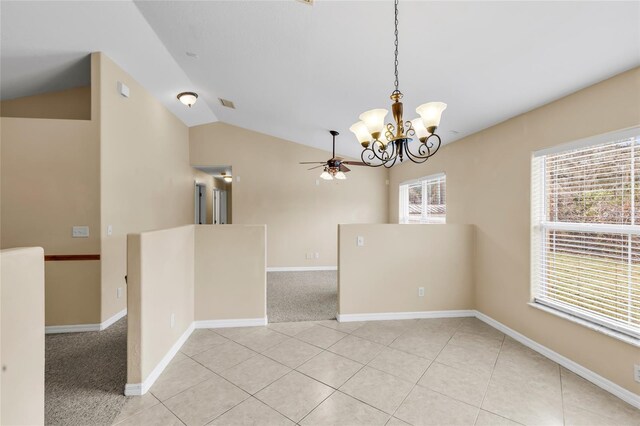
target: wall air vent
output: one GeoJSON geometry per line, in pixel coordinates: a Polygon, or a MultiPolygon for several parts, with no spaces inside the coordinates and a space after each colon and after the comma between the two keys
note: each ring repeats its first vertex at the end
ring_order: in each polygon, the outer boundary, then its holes
{"type": "Polygon", "coordinates": [[[220,102],[223,106],[228,108],[235,109],[235,106],[233,102],[232,101],[220,98],[218,98],[220,102]]]}

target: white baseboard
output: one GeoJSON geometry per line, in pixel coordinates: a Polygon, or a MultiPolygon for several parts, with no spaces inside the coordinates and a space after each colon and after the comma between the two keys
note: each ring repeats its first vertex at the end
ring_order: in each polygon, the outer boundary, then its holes
{"type": "Polygon", "coordinates": [[[100,330],[103,330],[107,328],[122,318],[127,315],[127,309],[125,308],[108,319],[100,324],[100,330]]]}
{"type": "Polygon", "coordinates": [[[266,270],[268,272],[282,272],[305,271],[337,271],[337,266],[311,266],[307,267],[267,267],[266,270]]]}
{"type": "Polygon", "coordinates": [[[126,315],[127,313],[127,309],[124,309],[108,319],[101,323],[97,324],[81,324],[73,325],[51,326],[45,326],[45,334],[71,333],[100,331],[104,330],[126,315]]]}
{"type": "Polygon", "coordinates": [[[590,370],[573,361],[542,345],[486,315],[480,312],[476,311],[476,317],[496,329],[509,336],[515,340],[548,358],[562,366],[587,380],[635,407],[640,409],[640,396],[618,385],[590,370]]]}
{"type": "Polygon", "coordinates": [[[338,322],[374,321],[385,320],[419,319],[430,318],[442,318],[465,317],[475,317],[475,311],[471,310],[448,310],[446,311],[428,311],[408,312],[386,313],[345,314],[337,314],[336,318],[338,322]]]}
{"type": "Polygon", "coordinates": [[[101,324],[79,324],[77,325],[73,325],[51,326],[45,326],[45,334],[71,333],[84,332],[100,331],[101,324]]]}
{"type": "Polygon", "coordinates": [[[237,319],[225,320],[209,320],[195,321],[194,324],[196,329],[205,328],[219,328],[240,327],[244,327],[263,326],[267,325],[267,316],[262,318],[237,319]]]}
{"type": "Polygon", "coordinates": [[[194,329],[194,323],[192,323],[170,349],[152,371],[149,375],[142,383],[126,384],[124,392],[125,396],[139,396],[143,395],[148,391],[165,369],[192,333],[194,329]]]}

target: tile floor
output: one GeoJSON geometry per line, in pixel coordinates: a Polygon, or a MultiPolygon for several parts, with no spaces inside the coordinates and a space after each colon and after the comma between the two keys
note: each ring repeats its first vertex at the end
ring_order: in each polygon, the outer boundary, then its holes
{"type": "Polygon", "coordinates": [[[129,398],[115,423],[119,425],[325,425],[557,425],[640,425],[640,411],[474,318],[385,321],[340,324],[334,321],[279,323],[263,327],[195,331],[146,396],[129,398]]]}

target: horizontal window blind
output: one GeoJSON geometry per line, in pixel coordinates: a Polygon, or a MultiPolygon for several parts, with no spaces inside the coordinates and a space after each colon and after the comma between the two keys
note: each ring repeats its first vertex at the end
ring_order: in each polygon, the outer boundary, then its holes
{"type": "Polygon", "coordinates": [[[435,175],[400,185],[400,194],[399,215],[400,223],[445,223],[446,219],[446,178],[445,174],[435,175]]]}
{"type": "Polygon", "coordinates": [[[640,336],[640,138],[632,137],[605,144],[535,157],[532,166],[532,260],[533,298],[537,302],[635,337],[640,336]]]}

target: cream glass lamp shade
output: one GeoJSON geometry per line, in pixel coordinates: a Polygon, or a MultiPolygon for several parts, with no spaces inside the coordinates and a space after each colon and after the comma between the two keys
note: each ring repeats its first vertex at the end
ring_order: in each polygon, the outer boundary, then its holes
{"type": "Polygon", "coordinates": [[[329,172],[325,170],[319,177],[325,180],[332,180],[333,178],[329,172]]]}
{"type": "Polygon", "coordinates": [[[416,111],[421,117],[425,128],[431,133],[433,133],[440,123],[442,112],[446,109],[447,105],[441,102],[430,102],[419,106],[416,111]]]}
{"type": "Polygon", "coordinates": [[[351,126],[349,130],[353,132],[356,136],[356,137],[360,144],[367,148],[371,140],[371,136],[367,128],[367,127],[363,121],[359,121],[351,126]]]}
{"type": "Polygon", "coordinates": [[[373,109],[375,110],[370,110],[363,113],[358,118],[363,121],[370,135],[375,139],[377,139],[384,128],[384,121],[388,111],[384,109],[373,109]]]}
{"type": "Polygon", "coordinates": [[[191,92],[183,92],[179,94],[178,93],[177,97],[183,104],[189,107],[191,107],[196,101],[198,97],[197,93],[191,92]]]}
{"type": "Polygon", "coordinates": [[[422,140],[429,136],[429,133],[425,127],[422,118],[416,118],[412,120],[411,119],[412,126],[414,130],[417,137],[421,140],[422,140]]]}
{"type": "Polygon", "coordinates": [[[338,171],[335,176],[335,179],[342,180],[346,179],[346,175],[341,171],[338,171]]]}

